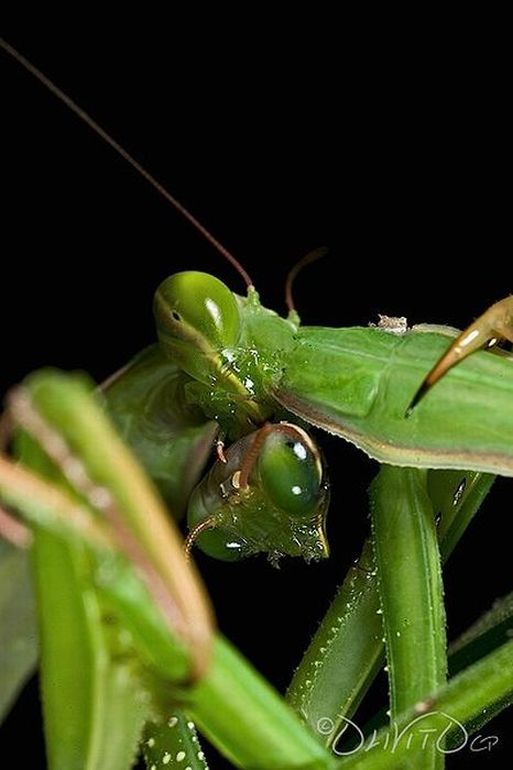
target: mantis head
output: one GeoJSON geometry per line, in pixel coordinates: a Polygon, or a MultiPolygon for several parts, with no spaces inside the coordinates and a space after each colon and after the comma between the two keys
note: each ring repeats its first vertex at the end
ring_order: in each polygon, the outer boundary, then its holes
{"type": "Polygon", "coordinates": [[[189,546],[196,540],[199,547],[213,557],[231,561],[261,552],[267,553],[272,561],[276,561],[281,555],[302,556],[308,561],[326,558],[329,553],[325,530],[325,521],[329,498],[329,488],[324,465],[320,452],[311,438],[303,429],[289,423],[280,423],[276,425],[268,424],[233,444],[226,453],[226,463],[216,462],[209,474],[196,488],[189,502],[188,521],[190,527],[189,546]]]}

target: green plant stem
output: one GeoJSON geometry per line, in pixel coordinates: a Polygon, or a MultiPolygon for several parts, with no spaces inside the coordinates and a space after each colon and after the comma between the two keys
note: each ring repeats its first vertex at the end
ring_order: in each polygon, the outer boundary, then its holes
{"type": "Polygon", "coordinates": [[[481,727],[499,711],[513,702],[513,642],[510,641],[458,675],[431,697],[425,698],[422,707],[399,716],[391,733],[388,726],[380,731],[372,740],[373,749],[368,742],[365,747],[368,751],[359,751],[337,763],[339,770],[398,770],[405,767],[418,767],[414,758],[415,752],[428,730],[433,730],[432,741],[436,743],[441,754],[444,750],[444,736],[451,733],[461,737],[455,748],[453,738],[451,750],[464,750],[465,738],[481,727]],[[410,743],[407,739],[414,730],[414,738],[410,743]]]}
{"type": "MultiPolygon", "coordinates": [[[[448,647],[448,663],[449,675],[453,677],[468,666],[472,665],[492,652],[511,639],[513,628],[513,593],[495,601],[491,609],[482,616],[448,647]]],[[[381,728],[388,720],[385,709],[383,709],[373,716],[363,729],[364,735],[369,735],[375,730],[381,728]]]]}
{"type": "Polygon", "coordinates": [[[447,470],[449,471],[428,471],[427,478],[428,492],[432,502],[438,524],[438,535],[442,562],[448,558],[461,538],[474,515],[479,509],[495,480],[495,476],[490,474],[447,470]]]}
{"type": "Polygon", "coordinates": [[[287,700],[300,716],[314,731],[322,743],[329,745],[341,726],[342,715],[352,716],[383,662],[382,622],[375,573],[372,542],[366,541],[360,559],[352,566],[295,673],[287,694],[287,700]]]}
{"type": "Polygon", "coordinates": [[[236,766],[256,770],[321,770],[332,767],[332,759],[300,722],[294,713],[273,690],[271,686],[256,672],[228,642],[218,637],[215,644],[213,664],[205,677],[195,689],[189,709],[200,729],[236,766]]]}
{"type": "MultiPolygon", "coordinates": [[[[373,538],[378,578],[378,587],[383,620],[390,692],[391,720],[410,708],[427,694],[439,688],[445,680],[447,667],[446,652],[445,618],[441,569],[433,509],[426,487],[426,471],[416,469],[383,466],[371,489],[371,507],[373,538]]],[[[419,754],[417,760],[419,768],[439,768],[442,755],[430,746],[419,754]]]]}
{"type": "MultiPolygon", "coordinates": [[[[364,546],[360,560],[349,571],[294,675],[287,693],[288,700],[306,724],[310,726],[320,742],[327,746],[332,745],[342,726],[344,717],[352,717],[382,664],[384,656],[383,634],[377,583],[371,545],[368,541],[364,546]]],[[[428,490],[434,506],[443,557],[447,558],[457,539],[461,537],[489,491],[494,479],[492,475],[475,472],[436,470],[427,472],[428,490]],[[455,533],[451,539],[451,548],[446,546],[446,533],[455,533]]]]}
{"type": "Polygon", "coordinates": [[[411,707],[427,693],[434,691],[444,682],[446,674],[446,647],[445,618],[441,572],[433,509],[426,488],[426,471],[416,469],[383,466],[371,489],[371,512],[379,591],[385,636],[390,688],[391,718],[411,707]]]}
{"type": "Polygon", "coordinates": [[[513,592],[504,597],[496,600],[490,610],[484,614],[457,639],[449,646],[449,670],[452,676],[486,655],[510,639],[513,631],[513,592]]]}

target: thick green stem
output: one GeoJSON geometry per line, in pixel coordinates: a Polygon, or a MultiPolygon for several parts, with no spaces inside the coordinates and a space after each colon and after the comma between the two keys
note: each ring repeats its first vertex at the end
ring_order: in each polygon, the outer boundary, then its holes
{"type": "MultiPolygon", "coordinates": [[[[446,676],[446,643],[442,577],[433,509],[426,487],[426,471],[385,465],[371,488],[373,538],[378,576],[378,585],[383,620],[390,692],[391,719],[395,720],[399,714],[412,707],[424,697],[441,686],[446,676]]],[[[439,768],[442,756],[430,746],[417,757],[418,768],[439,768]]]]}
{"type": "Polygon", "coordinates": [[[384,465],[371,490],[373,538],[378,576],[378,587],[383,620],[390,687],[391,718],[411,707],[427,693],[434,691],[443,683],[446,675],[446,647],[445,618],[441,572],[433,509],[426,488],[426,471],[384,465]]]}

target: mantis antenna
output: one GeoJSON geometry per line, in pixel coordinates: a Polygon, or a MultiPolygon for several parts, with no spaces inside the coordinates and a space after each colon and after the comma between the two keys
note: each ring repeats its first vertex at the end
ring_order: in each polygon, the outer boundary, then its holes
{"type": "Polygon", "coordinates": [[[307,266],[328,254],[328,248],[324,247],[320,247],[309,252],[296,263],[287,275],[285,287],[285,300],[289,313],[293,314],[297,313],[293,297],[293,285],[298,274],[307,266]]]}
{"type": "Polygon", "coordinates": [[[129,164],[178,212],[235,268],[244,281],[248,289],[253,285],[251,278],[241,264],[208,230],[200,221],[125,149],[86,112],[41,71],[12,46],[2,38],[0,38],[0,47],[14,59],[41,83],[122,157],[129,164]]]}

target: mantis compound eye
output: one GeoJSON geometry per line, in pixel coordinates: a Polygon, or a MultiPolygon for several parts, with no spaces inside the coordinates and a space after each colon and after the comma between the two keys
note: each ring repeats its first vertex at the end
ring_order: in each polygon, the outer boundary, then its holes
{"type": "Polygon", "coordinates": [[[308,435],[298,427],[286,424],[286,431],[275,430],[269,433],[262,446],[257,463],[257,469],[264,492],[274,505],[293,517],[303,517],[313,513],[318,505],[322,490],[324,472],[319,452],[308,435]]]}
{"type": "Polygon", "coordinates": [[[159,339],[164,348],[190,376],[204,378],[205,367],[202,354],[208,357],[225,348],[231,347],[237,343],[241,325],[239,309],[234,295],[224,283],[209,274],[195,271],[188,271],[175,274],[164,280],[157,289],[154,300],[154,312],[159,339]]]}
{"type": "Polygon", "coordinates": [[[166,336],[175,336],[182,340],[190,337],[192,342],[197,334],[207,343],[214,348],[230,347],[237,342],[240,329],[240,319],[239,310],[233,294],[226,285],[216,278],[206,273],[195,271],[185,271],[173,275],[164,280],[158,288],[155,297],[155,313],[158,326],[166,336]]]}

